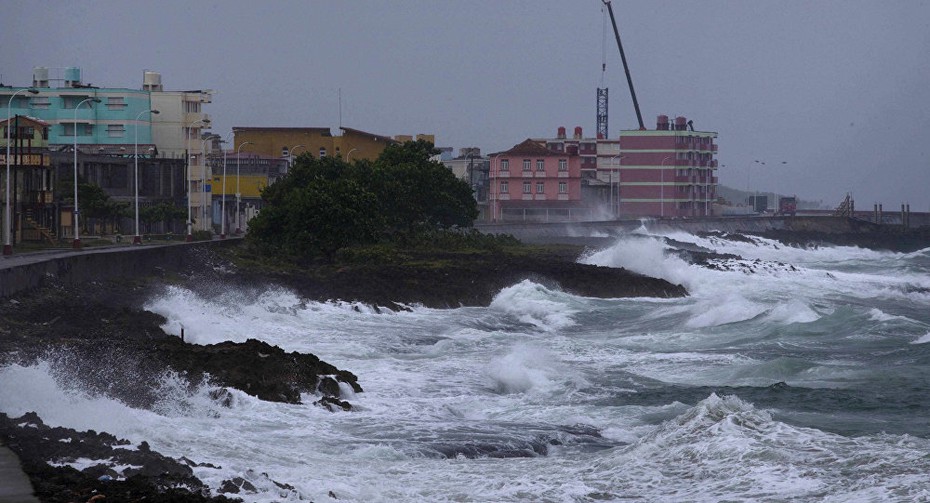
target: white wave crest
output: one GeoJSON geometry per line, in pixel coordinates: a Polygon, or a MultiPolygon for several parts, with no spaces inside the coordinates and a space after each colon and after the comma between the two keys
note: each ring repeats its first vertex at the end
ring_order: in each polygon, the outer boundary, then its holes
{"type": "Polygon", "coordinates": [[[492,387],[496,392],[505,394],[533,392],[543,394],[574,389],[586,385],[586,381],[575,373],[572,369],[561,363],[558,358],[548,351],[539,348],[521,344],[514,347],[512,351],[506,355],[495,359],[487,367],[486,372],[492,383],[492,387]]]}
{"type": "Polygon", "coordinates": [[[490,305],[491,309],[507,313],[518,318],[521,322],[531,324],[542,330],[549,331],[565,328],[576,324],[572,317],[577,311],[572,305],[571,296],[562,292],[554,291],[527,279],[517,284],[502,290],[495,296],[490,305]]]}
{"type": "Polygon", "coordinates": [[[764,306],[749,300],[737,293],[731,293],[721,298],[714,298],[701,301],[693,305],[690,310],[695,313],[685,324],[691,328],[700,328],[723,325],[752,319],[766,311],[764,306]]]}
{"type": "Polygon", "coordinates": [[[768,313],[767,318],[772,321],[786,324],[803,323],[811,323],[820,319],[820,315],[805,303],[799,300],[793,299],[778,305],[768,313]]]}

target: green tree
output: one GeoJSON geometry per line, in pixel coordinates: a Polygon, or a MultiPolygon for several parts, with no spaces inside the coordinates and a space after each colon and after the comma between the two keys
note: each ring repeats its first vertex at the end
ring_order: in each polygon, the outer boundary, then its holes
{"type": "Polygon", "coordinates": [[[297,256],[322,256],[331,261],[338,250],[350,246],[374,243],[386,239],[402,239],[421,231],[457,227],[470,227],[478,213],[470,186],[458,179],[440,163],[429,160],[435,149],[430,142],[418,141],[388,147],[374,163],[362,160],[350,164],[333,157],[316,159],[309,155],[299,156],[287,175],[262,191],[263,208],[250,223],[248,240],[269,253],[297,256]]]}
{"type": "Polygon", "coordinates": [[[388,146],[375,163],[375,189],[383,206],[382,211],[394,230],[410,232],[420,228],[431,228],[470,227],[478,213],[471,187],[465,182],[456,178],[453,173],[440,162],[429,160],[436,151],[431,143],[421,140],[388,146]]]}
{"type": "Polygon", "coordinates": [[[186,210],[170,203],[170,202],[163,201],[156,204],[140,208],[139,213],[139,218],[144,224],[150,228],[154,224],[162,222],[170,225],[173,221],[186,219],[186,210]]]}
{"type": "Polygon", "coordinates": [[[368,170],[365,166],[355,167],[335,158],[315,159],[309,156],[301,156],[285,177],[262,191],[264,206],[257,216],[250,221],[248,239],[268,251],[295,256],[322,256],[331,261],[338,250],[347,246],[374,242],[383,224],[378,208],[377,198],[369,189],[361,173],[368,170]]]}

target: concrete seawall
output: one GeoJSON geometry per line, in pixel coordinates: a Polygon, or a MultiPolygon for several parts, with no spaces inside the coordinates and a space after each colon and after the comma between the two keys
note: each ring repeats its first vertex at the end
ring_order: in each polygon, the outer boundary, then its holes
{"type": "Polygon", "coordinates": [[[240,239],[230,239],[165,245],[123,246],[102,248],[89,248],[82,251],[60,250],[16,255],[0,259],[0,298],[43,286],[50,279],[70,285],[94,281],[147,275],[159,270],[172,272],[180,270],[185,264],[187,255],[193,249],[234,245],[240,239]]]}
{"type": "Polygon", "coordinates": [[[691,233],[716,231],[749,233],[784,229],[798,231],[810,231],[826,233],[868,232],[876,230],[879,226],[869,222],[839,217],[825,216],[796,216],[794,217],[728,217],[693,219],[651,219],[616,221],[585,222],[531,223],[504,223],[475,225],[481,232],[495,234],[510,234],[526,243],[555,243],[592,244],[643,228],[651,232],[683,231],[691,233]]]}

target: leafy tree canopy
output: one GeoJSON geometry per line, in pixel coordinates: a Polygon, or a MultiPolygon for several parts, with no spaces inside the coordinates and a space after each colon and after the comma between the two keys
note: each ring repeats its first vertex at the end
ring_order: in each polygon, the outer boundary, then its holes
{"type": "Polygon", "coordinates": [[[464,181],[459,180],[441,163],[429,160],[435,150],[430,142],[418,141],[388,146],[374,163],[364,160],[348,163],[333,157],[316,159],[309,155],[301,155],[284,177],[262,191],[263,209],[249,224],[249,240],[269,252],[298,256],[323,256],[331,261],[340,248],[409,236],[416,232],[454,227],[470,227],[478,213],[471,189],[464,181]]]}

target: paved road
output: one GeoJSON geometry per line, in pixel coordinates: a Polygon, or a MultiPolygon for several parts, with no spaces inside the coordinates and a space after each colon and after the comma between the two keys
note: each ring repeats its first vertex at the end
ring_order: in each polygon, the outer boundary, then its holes
{"type": "Polygon", "coordinates": [[[37,503],[40,501],[33,496],[33,487],[25,474],[21,468],[20,462],[17,456],[5,446],[0,446],[0,502],[9,503],[37,503]]]}
{"type": "MultiPolygon", "coordinates": [[[[115,253],[155,247],[177,246],[188,245],[183,241],[167,242],[149,243],[137,246],[126,244],[121,244],[87,247],[81,250],[58,248],[23,252],[14,249],[14,253],[9,256],[0,256],[0,269],[11,268],[70,256],[103,253],[115,253]]],[[[242,237],[228,237],[227,241],[242,239],[242,237]]],[[[204,241],[195,241],[191,244],[200,243],[204,241]]]]}

